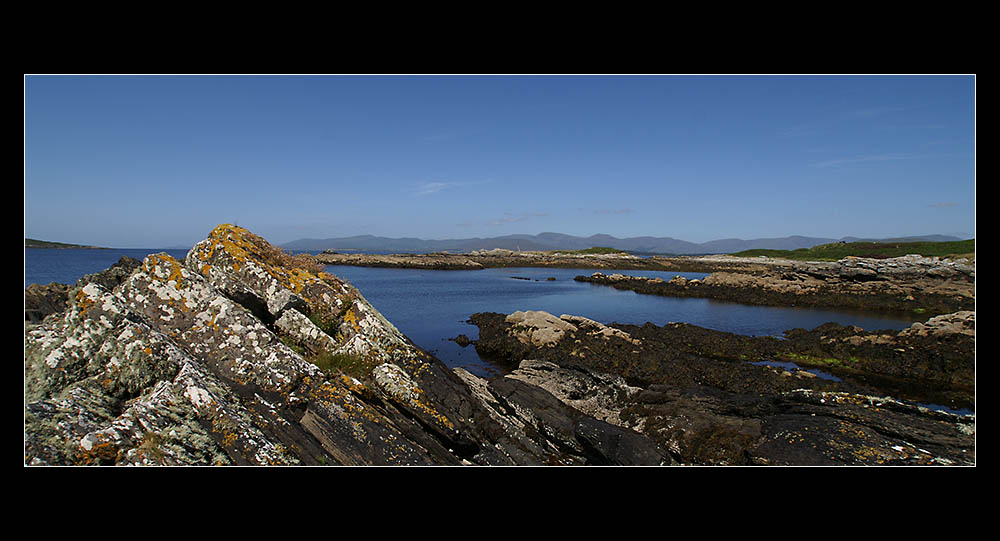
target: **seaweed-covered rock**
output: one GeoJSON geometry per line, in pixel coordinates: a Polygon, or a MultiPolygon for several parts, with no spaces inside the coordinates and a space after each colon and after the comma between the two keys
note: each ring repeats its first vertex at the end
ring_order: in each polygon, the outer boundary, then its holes
{"type": "MultiPolygon", "coordinates": [[[[480,329],[476,347],[482,356],[518,367],[504,378],[533,383],[566,403],[599,418],[648,436],[677,463],[715,465],[975,464],[975,416],[947,413],[892,398],[882,392],[901,388],[875,376],[894,364],[912,363],[899,377],[919,379],[916,356],[899,345],[923,351],[927,358],[950,354],[963,359],[973,315],[965,314],[931,321],[926,325],[900,333],[868,352],[870,366],[838,371],[845,379],[818,377],[809,364],[802,369],[786,369],[779,363],[765,364],[762,359],[792,358],[805,360],[811,356],[795,352],[810,351],[827,362],[814,364],[833,371],[843,368],[831,355],[842,357],[845,364],[862,351],[849,340],[869,336],[863,330],[827,324],[810,332],[790,332],[787,341],[771,337],[745,337],[683,324],[630,326],[612,325],[619,333],[587,332],[585,324],[563,333],[557,339],[536,343],[524,339],[525,329],[518,318],[481,312],[470,319],[480,329]],[[915,341],[936,332],[936,341],[949,336],[959,342],[915,341]],[[847,378],[855,371],[865,377],[847,378]],[[898,357],[886,357],[886,348],[898,357]]],[[[535,321],[552,322],[555,316],[536,314],[535,321]]],[[[564,314],[559,321],[583,321],[564,314]]],[[[960,393],[960,384],[949,387],[960,393]]]]}

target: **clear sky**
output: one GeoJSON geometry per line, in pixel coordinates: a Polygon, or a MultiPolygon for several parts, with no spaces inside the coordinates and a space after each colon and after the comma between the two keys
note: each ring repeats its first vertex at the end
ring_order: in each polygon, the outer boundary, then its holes
{"type": "Polygon", "coordinates": [[[796,235],[837,238],[945,234],[972,236],[975,230],[975,77],[967,76],[28,76],[24,78],[25,236],[45,240],[128,248],[190,247],[219,223],[237,223],[278,244],[297,239],[369,235],[442,239],[556,232],[577,235],[660,236],[692,241],[796,235]]]}

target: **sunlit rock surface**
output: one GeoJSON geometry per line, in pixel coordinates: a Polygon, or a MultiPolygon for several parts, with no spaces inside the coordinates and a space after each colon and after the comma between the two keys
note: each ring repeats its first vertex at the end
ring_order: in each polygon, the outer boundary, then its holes
{"type": "Polygon", "coordinates": [[[55,311],[37,325],[25,325],[25,465],[424,465],[671,464],[669,456],[645,436],[575,410],[541,388],[513,380],[494,383],[457,373],[413,344],[345,281],[280,251],[245,229],[226,224],[216,228],[181,261],[163,253],[150,255],[138,265],[115,273],[113,281],[81,283],[68,290],[65,310],[55,311]]]}

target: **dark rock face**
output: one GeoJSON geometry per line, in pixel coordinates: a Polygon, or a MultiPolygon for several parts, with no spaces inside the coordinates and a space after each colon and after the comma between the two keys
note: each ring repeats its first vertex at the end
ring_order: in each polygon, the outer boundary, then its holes
{"type": "Polygon", "coordinates": [[[136,266],[120,265],[67,291],[66,307],[25,330],[25,464],[244,465],[420,465],[664,464],[672,461],[649,437],[581,412],[537,386],[514,379],[487,381],[461,371],[453,371],[411,342],[369,304],[358,291],[337,277],[287,265],[271,247],[244,229],[223,224],[179,262],[166,254],[152,254],[136,266]]]}
{"type": "Polygon", "coordinates": [[[37,323],[49,315],[65,310],[68,299],[69,286],[53,282],[45,286],[37,284],[30,284],[25,290],[24,305],[26,322],[37,323]]]}
{"type": "Polygon", "coordinates": [[[870,464],[975,464],[975,417],[933,411],[886,396],[887,389],[897,392],[901,382],[921,382],[933,372],[939,386],[950,389],[963,407],[974,407],[974,393],[960,384],[974,366],[974,358],[967,358],[975,314],[958,314],[921,324],[891,336],[864,332],[859,329],[825,326],[809,332],[790,333],[788,339],[742,337],[683,324],[606,327],[584,318],[536,313],[510,315],[481,313],[470,318],[481,330],[476,350],[486,358],[520,367],[507,378],[529,374],[537,384],[571,405],[602,387],[598,384],[570,385],[571,377],[547,378],[538,374],[560,372],[621,377],[617,392],[601,392],[600,414],[592,413],[650,437],[679,464],[847,465],[870,464]],[[806,368],[795,371],[751,363],[761,359],[797,359],[806,368]],[[817,353],[814,364],[841,376],[840,382],[817,377],[804,362],[814,357],[801,351],[817,353]],[[920,358],[948,359],[931,368],[920,358]],[[871,359],[850,359],[864,351],[871,359]]]}
{"type": "Polygon", "coordinates": [[[113,289],[126,280],[133,271],[143,264],[142,262],[133,258],[122,256],[118,261],[106,270],[96,273],[86,275],[76,282],[75,287],[81,287],[88,283],[95,283],[109,290],[113,289]]]}

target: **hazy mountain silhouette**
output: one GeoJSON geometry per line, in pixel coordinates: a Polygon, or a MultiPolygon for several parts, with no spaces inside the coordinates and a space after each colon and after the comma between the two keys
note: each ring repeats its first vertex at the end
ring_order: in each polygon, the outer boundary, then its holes
{"type": "Polygon", "coordinates": [[[942,235],[932,235],[883,239],[866,239],[855,237],[845,237],[840,239],[797,236],[743,240],[734,238],[695,243],[667,237],[641,237],[619,238],[604,234],[582,237],[550,232],[534,235],[510,235],[497,237],[436,240],[413,238],[392,238],[369,235],[322,239],[301,239],[282,244],[283,248],[294,251],[319,251],[326,250],[404,252],[432,252],[443,251],[460,252],[483,249],[501,248],[515,250],[567,250],[584,249],[596,246],[610,247],[637,253],[685,255],[730,253],[752,249],[772,249],[791,250],[835,242],[877,241],[883,242],[944,241],[963,240],[957,237],[942,235]]]}

